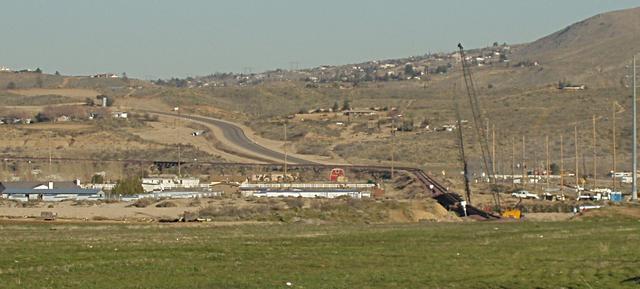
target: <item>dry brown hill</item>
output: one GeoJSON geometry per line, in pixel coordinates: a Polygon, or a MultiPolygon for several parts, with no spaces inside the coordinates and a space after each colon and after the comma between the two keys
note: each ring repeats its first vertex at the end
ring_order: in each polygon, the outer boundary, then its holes
{"type": "Polygon", "coordinates": [[[633,54],[640,52],[640,7],[629,9],[616,11],[600,14],[571,25],[561,30],[533,42],[516,47],[514,54],[514,61],[522,60],[539,61],[543,68],[529,75],[529,81],[541,83],[557,82],[562,79],[577,84],[602,87],[619,86],[626,72],[625,67],[630,61],[633,54]]]}

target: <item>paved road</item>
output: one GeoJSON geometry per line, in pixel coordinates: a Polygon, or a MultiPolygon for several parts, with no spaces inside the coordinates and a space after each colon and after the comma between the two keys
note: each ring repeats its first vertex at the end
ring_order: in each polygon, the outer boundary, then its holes
{"type": "MultiPolygon", "coordinates": [[[[207,123],[218,127],[223,133],[224,138],[235,145],[251,152],[259,157],[265,157],[267,158],[284,160],[284,154],[280,152],[269,149],[254,142],[248,138],[240,127],[230,122],[214,118],[191,115],[179,115],[180,118],[193,120],[207,123]]],[[[288,163],[299,164],[315,164],[314,162],[288,155],[287,160],[288,163]]],[[[150,113],[176,117],[178,117],[178,114],[156,111],[143,111],[150,113]]]]}

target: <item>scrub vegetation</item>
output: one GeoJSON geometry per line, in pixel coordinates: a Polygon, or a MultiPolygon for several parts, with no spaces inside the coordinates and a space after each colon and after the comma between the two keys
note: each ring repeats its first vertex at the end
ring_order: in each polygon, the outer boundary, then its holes
{"type": "Polygon", "coordinates": [[[321,225],[298,224],[218,226],[205,225],[132,225],[122,224],[100,225],[46,223],[36,224],[24,223],[0,224],[0,282],[4,288],[282,288],[291,281],[291,288],[620,288],[637,286],[639,253],[634,244],[640,241],[640,228],[637,220],[609,213],[609,217],[587,218],[566,222],[442,223],[425,223],[405,225],[321,225]]]}

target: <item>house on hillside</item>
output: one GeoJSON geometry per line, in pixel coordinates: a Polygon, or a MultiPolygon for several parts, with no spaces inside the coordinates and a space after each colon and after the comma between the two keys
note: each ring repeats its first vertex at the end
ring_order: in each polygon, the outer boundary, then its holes
{"type": "Polygon", "coordinates": [[[567,85],[560,88],[563,90],[582,90],[586,89],[586,86],[584,85],[567,85]]]}
{"type": "Polygon", "coordinates": [[[377,112],[373,110],[369,109],[349,109],[351,110],[347,110],[343,111],[343,114],[349,116],[372,116],[377,114],[377,112]]]}
{"type": "Polygon", "coordinates": [[[97,74],[91,75],[91,78],[119,78],[120,76],[116,74],[112,73],[100,73],[102,74],[97,74]]]}
{"type": "Polygon", "coordinates": [[[55,122],[66,122],[70,120],[71,118],[69,116],[65,115],[60,115],[62,116],[58,116],[55,120],[55,122]]]}
{"type": "Polygon", "coordinates": [[[2,198],[21,201],[39,200],[44,201],[84,200],[98,200],[104,198],[104,192],[99,189],[84,189],[80,187],[80,181],[68,182],[4,182],[0,183],[0,195],[2,198]]]}
{"type": "Polygon", "coordinates": [[[127,119],[128,117],[128,113],[126,112],[113,112],[112,114],[113,118],[127,119]]]}

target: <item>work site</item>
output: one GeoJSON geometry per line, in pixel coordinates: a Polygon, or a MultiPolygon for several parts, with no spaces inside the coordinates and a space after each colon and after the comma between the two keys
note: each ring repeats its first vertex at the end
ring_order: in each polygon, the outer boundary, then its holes
{"type": "MultiPolygon", "coordinates": [[[[88,4],[12,3],[18,13],[52,11],[34,22],[40,27],[53,20],[78,32],[58,31],[59,40],[27,24],[21,29],[27,36],[52,43],[51,48],[37,46],[32,40],[7,44],[7,56],[0,56],[0,230],[0,288],[634,288],[640,284],[634,241],[640,241],[637,148],[637,100],[640,36],[640,2],[611,3],[570,1],[559,5],[494,1],[490,10],[485,4],[426,2],[352,4],[327,2],[324,7],[309,3],[190,3],[99,3],[88,4]],[[378,27],[386,19],[393,23],[419,19],[429,27],[378,27]],[[411,7],[403,19],[386,12],[411,7]],[[450,12],[427,17],[417,10],[450,12]],[[549,17],[548,24],[535,16],[541,12],[549,17]],[[69,20],[93,24],[77,28],[69,20]],[[325,23],[315,28],[299,23],[325,23]]],[[[15,15],[5,15],[7,28],[18,21],[15,15]]],[[[22,36],[6,31],[15,40],[22,36]]]]}

